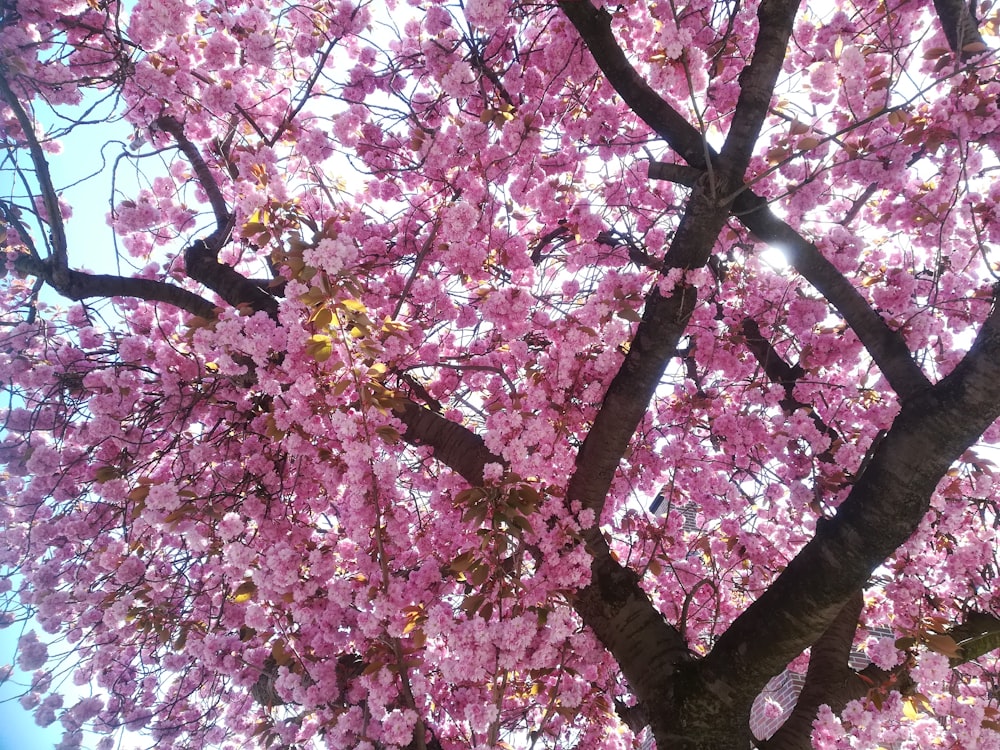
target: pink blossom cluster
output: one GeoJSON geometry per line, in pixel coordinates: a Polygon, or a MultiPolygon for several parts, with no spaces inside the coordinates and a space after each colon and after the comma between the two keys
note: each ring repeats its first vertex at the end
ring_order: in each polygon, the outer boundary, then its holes
{"type": "MultiPolygon", "coordinates": [[[[345,0],[103,3],[18,1],[19,22],[3,30],[0,59],[23,100],[57,108],[113,86],[142,153],[165,163],[130,196],[116,196],[108,221],[143,278],[181,288],[223,309],[209,321],[165,303],[118,297],[107,311],[86,301],[25,316],[30,283],[5,279],[0,377],[10,392],[0,444],[0,563],[27,583],[2,595],[8,612],[38,621],[18,642],[18,667],[40,675],[23,700],[43,725],[61,721],[70,748],[84,726],[102,733],[144,732],[164,749],[247,746],[409,747],[417,731],[451,748],[500,747],[532,733],[550,746],[634,747],[611,702],[630,696],[616,664],[571,606],[576,592],[591,581],[591,556],[581,539],[595,530],[700,656],[772,582],[851,490],[877,437],[901,406],[858,338],[823,297],[735,223],[724,231],[712,268],[660,272],[688,187],[648,178],[647,159],[670,155],[613,91],[559,8],[495,0],[375,5],[345,0]],[[650,289],[664,295],[702,288],[680,344],[620,464],[602,513],[565,499],[580,448],[628,351],[650,289]],[[182,249],[221,223],[233,239],[213,260],[277,299],[277,314],[236,307],[187,277],[182,249]],[[401,400],[481,436],[488,457],[477,488],[425,445],[407,443],[401,400]],[[46,678],[50,639],[72,643],[80,660],[73,680],[99,693],[68,706],[46,678]],[[802,375],[785,389],[749,350],[747,320],[802,375]],[[194,159],[163,124],[166,115],[179,122],[194,159]],[[660,517],[645,511],[658,494],[666,503],[660,517]]],[[[885,8],[870,2],[865,12],[800,15],[780,85],[747,177],[905,340],[933,380],[950,373],[988,311],[1000,227],[995,180],[1000,80],[936,67],[929,11],[907,6],[890,33],[868,19],[885,8]]],[[[983,450],[972,449],[941,484],[922,526],[873,578],[864,623],[924,634],[931,617],[956,623],[965,611],[997,611],[997,472],[983,450]]],[[[728,129],[759,24],[752,2],[723,23],[716,3],[655,2],[606,7],[622,49],[656,92],[719,144],[728,129]]],[[[899,694],[852,702],[841,715],[822,708],[813,728],[814,747],[1000,747],[989,683],[997,664],[953,666],[922,644],[909,673],[926,702],[899,694]]],[[[863,631],[857,636],[878,668],[901,670],[913,654],[863,631]]],[[[0,104],[0,130],[12,144],[25,138],[11,107],[0,104]]]]}

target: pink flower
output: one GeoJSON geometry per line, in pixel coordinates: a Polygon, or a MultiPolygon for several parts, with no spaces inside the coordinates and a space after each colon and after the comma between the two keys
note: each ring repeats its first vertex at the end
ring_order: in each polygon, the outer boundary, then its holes
{"type": "Polygon", "coordinates": [[[911,671],[911,675],[921,692],[927,694],[937,692],[941,689],[942,684],[946,682],[951,674],[951,670],[947,656],[933,651],[925,651],[919,654],[917,664],[911,671]]]}
{"type": "Polygon", "coordinates": [[[840,747],[839,740],[845,737],[846,733],[840,721],[833,713],[828,705],[822,705],[814,722],[812,736],[813,747],[817,750],[833,750],[840,747]]]}
{"type": "Polygon", "coordinates": [[[504,471],[502,464],[496,463],[486,463],[483,468],[483,473],[484,481],[488,484],[499,482],[503,475],[504,471]]]}
{"type": "Polygon", "coordinates": [[[403,746],[408,745],[413,736],[414,727],[418,718],[416,712],[410,709],[397,709],[388,713],[382,722],[382,741],[387,744],[403,746]]]}
{"type": "Polygon", "coordinates": [[[29,672],[41,668],[48,659],[47,645],[39,640],[34,630],[30,630],[18,640],[17,664],[22,671],[29,672]]]}
{"type": "Polygon", "coordinates": [[[902,658],[902,654],[895,646],[895,642],[894,638],[888,637],[889,638],[870,639],[866,647],[866,652],[869,658],[874,664],[880,668],[889,670],[899,664],[902,658]]]}
{"type": "Polygon", "coordinates": [[[465,5],[465,14],[470,21],[481,28],[493,28],[504,23],[507,10],[505,0],[469,0],[465,5]]]}
{"type": "Polygon", "coordinates": [[[35,709],[35,722],[40,726],[45,727],[51,725],[56,719],[56,711],[63,705],[63,699],[61,695],[55,694],[49,694],[41,703],[39,707],[35,709]]]}
{"type": "Polygon", "coordinates": [[[260,32],[255,32],[247,36],[243,43],[243,49],[247,64],[269,67],[274,59],[274,50],[275,40],[267,34],[260,32]]]}
{"type": "Polygon", "coordinates": [[[213,70],[232,66],[237,63],[238,45],[232,37],[225,33],[217,31],[209,36],[206,44],[203,50],[204,64],[207,69],[213,70]]]}
{"type": "Polygon", "coordinates": [[[217,526],[217,530],[221,538],[225,541],[231,541],[241,534],[245,528],[243,520],[237,513],[230,511],[225,514],[217,526]]]}

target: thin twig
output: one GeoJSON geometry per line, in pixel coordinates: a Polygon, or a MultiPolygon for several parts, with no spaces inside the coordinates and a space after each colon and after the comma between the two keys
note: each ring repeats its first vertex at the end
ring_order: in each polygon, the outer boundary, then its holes
{"type": "Polygon", "coordinates": [[[66,233],[58,202],[58,198],[43,150],[34,132],[33,123],[10,86],[5,75],[0,72],[0,95],[13,111],[25,137],[42,194],[42,198],[51,232],[51,256],[53,280],[58,284],[68,283],[68,262],[66,233]]]}

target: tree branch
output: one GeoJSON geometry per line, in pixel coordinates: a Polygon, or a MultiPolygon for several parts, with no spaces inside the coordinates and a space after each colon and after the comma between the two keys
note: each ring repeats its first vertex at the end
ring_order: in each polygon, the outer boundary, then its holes
{"type": "Polygon", "coordinates": [[[666,297],[661,296],[656,286],[647,296],[643,315],[622,365],[606,391],[601,407],[578,453],[575,470],[567,491],[568,499],[581,501],[583,507],[593,509],[598,519],[604,506],[606,497],[624,451],[642,417],[684,330],[697,298],[694,287],[682,286],[666,297]]]}
{"type": "MultiPolygon", "coordinates": [[[[779,246],[786,252],[793,267],[838,310],[869,352],[894,390],[904,400],[927,386],[929,382],[914,361],[900,333],[891,329],[835,267],[825,259],[813,243],[809,242],[774,214],[767,206],[767,201],[746,188],[742,188],[732,207],[735,217],[763,241],[779,246]]],[[[703,142],[701,134],[648,85],[631,65],[612,34],[610,14],[594,7],[590,0],[565,0],[559,5],[581,35],[598,65],[627,105],[691,166],[701,170],[706,168],[706,153],[714,160],[715,152],[703,142]]]]}
{"type": "Polygon", "coordinates": [[[742,182],[743,174],[751,156],[770,106],[778,76],[780,72],[800,0],[763,0],[758,8],[759,30],[751,62],[742,71],[739,78],[740,92],[736,108],[728,134],[720,153],[720,168],[727,169],[731,164],[735,172],[730,176],[742,182]]]}
{"type": "Polygon", "coordinates": [[[232,215],[219,187],[214,174],[205,161],[197,147],[185,136],[182,124],[171,115],[163,115],[156,120],[154,125],[172,136],[192,168],[200,184],[206,193],[216,221],[216,229],[205,242],[216,253],[224,246],[232,229],[232,215]]]}
{"type": "Polygon", "coordinates": [[[13,111],[26,140],[34,169],[41,190],[43,203],[51,231],[51,274],[57,283],[64,286],[69,283],[68,248],[65,227],[58,202],[58,196],[52,181],[44,151],[34,132],[34,126],[9,84],[5,75],[0,72],[0,96],[13,111]]]}
{"type": "Polygon", "coordinates": [[[603,535],[598,528],[591,527],[583,532],[587,548],[592,558],[592,582],[577,592],[574,607],[583,620],[617,661],[640,706],[650,719],[660,714],[661,707],[668,701],[678,667],[692,661],[693,657],[682,634],[665,620],[639,584],[639,574],[615,560],[603,535]]]}
{"type": "Polygon", "coordinates": [[[740,330],[743,335],[746,345],[771,381],[782,386],[786,394],[785,401],[789,402],[789,406],[793,408],[804,405],[794,399],[794,387],[799,378],[805,374],[805,370],[799,365],[792,366],[787,363],[774,348],[768,340],[764,338],[756,321],[748,317],[743,320],[740,330]]]}
{"type": "Polygon", "coordinates": [[[484,482],[483,470],[486,464],[491,463],[507,466],[507,461],[488,450],[482,438],[467,428],[406,398],[402,406],[394,410],[395,415],[407,426],[401,438],[414,445],[427,445],[434,449],[434,458],[449,467],[465,479],[471,486],[482,486],[484,482]]]}
{"type": "Polygon", "coordinates": [[[672,182],[687,187],[692,187],[703,172],[692,166],[656,161],[650,161],[648,165],[648,177],[652,179],[672,182]]]}
{"type": "Polygon", "coordinates": [[[699,132],[651,88],[632,66],[617,42],[611,28],[611,16],[606,9],[597,9],[590,0],[562,0],[558,5],[580,34],[600,69],[631,110],[638,116],[690,165],[699,169],[706,169],[707,145],[699,132]]]}
{"type": "MultiPolygon", "coordinates": [[[[643,705],[655,706],[654,697],[664,690],[666,681],[673,672],[673,665],[690,657],[685,641],[677,631],[665,621],[639,585],[639,575],[614,559],[601,532],[593,527],[584,532],[585,543],[592,557],[592,582],[578,591],[574,603],[576,611],[618,661],[626,678],[643,705]]],[[[407,401],[394,412],[407,426],[402,438],[412,444],[433,446],[435,458],[454,470],[475,487],[483,484],[483,467],[488,463],[507,464],[502,458],[490,452],[480,437],[467,428],[411,401],[407,401]]]]}
{"type": "Polygon", "coordinates": [[[733,207],[736,217],[761,240],[781,249],[793,267],[836,308],[861,341],[902,401],[931,386],[929,381],[915,362],[909,349],[900,333],[891,329],[839,270],[823,256],[815,244],[808,241],[772,212],[763,199],[747,191],[738,197],[733,207]]]}
{"type": "Polygon", "coordinates": [[[68,269],[62,275],[62,281],[58,280],[51,259],[43,261],[26,254],[15,259],[15,269],[20,273],[38,277],[63,296],[72,300],[80,300],[97,297],[129,297],[158,302],[164,302],[206,319],[215,318],[217,307],[198,295],[176,286],[152,279],[134,278],[101,274],[94,274],[68,269]]]}
{"type": "MultiPolygon", "coordinates": [[[[52,236],[52,254],[48,260],[23,256],[15,263],[19,271],[42,279],[63,296],[75,300],[103,296],[133,297],[169,303],[201,317],[210,318],[215,315],[216,306],[201,297],[181,288],[153,280],[81,272],[69,269],[65,229],[59,209],[58,200],[41,146],[34,134],[32,123],[4,76],[0,75],[0,95],[12,109],[24,133],[39,182],[52,236]]],[[[233,306],[248,305],[277,319],[278,304],[274,297],[227,265],[217,262],[217,251],[226,242],[231,231],[232,216],[214,176],[195,145],[185,136],[181,125],[173,116],[165,115],[156,120],[156,126],[173,136],[194,171],[208,198],[216,220],[216,228],[206,241],[197,240],[185,250],[186,270],[191,278],[211,289],[233,306]]]]}
{"type": "MultiPolygon", "coordinates": [[[[642,316],[621,367],[607,389],[601,407],[577,455],[576,467],[567,489],[567,498],[595,511],[595,524],[583,531],[592,559],[593,582],[578,594],[577,610],[617,660],[640,703],[650,707],[668,704],[675,672],[691,657],[681,634],[667,623],[638,585],[639,575],[615,563],[598,525],[611,483],[627,447],[684,332],[697,299],[697,289],[683,281],[664,296],[656,286],[648,293],[642,316]]],[[[596,10],[589,0],[562,3],[562,7],[591,48],[598,63],[634,110],[672,143],[695,168],[706,149],[701,136],[645,84],[628,63],[613,37],[607,12],[596,10]]],[[[730,212],[730,205],[720,203],[719,196],[729,194],[729,189],[742,184],[751,149],[734,147],[718,180],[707,172],[696,180],[685,211],[663,260],[664,268],[694,269],[705,265],[730,212]]],[[[777,76],[791,27],[788,20],[764,41],[765,48],[750,76],[756,86],[744,99],[744,133],[733,143],[756,140],[758,134],[749,130],[763,122],[758,88],[777,76]]],[[[650,716],[659,742],[664,730],[663,713],[650,716]]],[[[791,0],[764,1],[775,13],[791,0]]]]}
{"type": "Polygon", "coordinates": [[[698,666],[700,679],[709,683],[723,680],[734,690],[732,701],[751,701],[771,677],[780,672],[790,660],[818,639],[852,596],[865,585],[872,571],[912,534],[927,511],[933,491],[946,471],[1000,414],[1000,311],[995,307],[983,325],[971,350],[950,375],[907,401],[834,518],[820,521],[815,535],[757,601],[744,611],[720,638],[711,652],[698,666]]]}
{"type": "Polygon", "coordinates": [[[189,163],[208,198],[216,221],[216,229],[204,240],[197,240],[185,249],[184,255],[186,272],[191,278],[212,290],[234,307],[248,306],[255,311],[262,311],[276,321],[278,316],[278,302],[273,296],[230,266],[218,261],[218,252],[228,241],[232,228],[233,217],[213,173],[201,155],[200,150],[185,136],[182,124],[171,115],[164,115],[156,120],[155,125],[172,136],[189,163]]]}
{"type": "Polygon", "coordinates": [[[220,263],[217,259],[217,252],[212,250],[207,243],[201,240],[196,240],[184,252],[185,268],[189,277],[214,291],[233,307],[248,306],[254,311],[262,311],[276,321],[278,316],[278,301],[270,294],[227,264],[220,263]]]}
{"type": "Polygon", "coordinates": [[[974,17],[972,9],[976,0],[934,0],[934,6],[951,49],[964,61],[982,53],[987,48],[978,28],[978,20],[974,17]]]}
{"type": "MultiPolygon", "coordinates": [[[[832,441],[839,437],[838,432],[826,423],[812,405],[800,401],[794,397],[794,385],[806,372],[800,365],[789,365],[780,355],[771,343],[764,338],[756,321],[749,317],[742,320],[741,329],[746,345],[771,381],[781,385],[786,393],[780,404],[787,414],[801,408],[805,409],[818,430],[832,441]]],[[[829,450],[817,455],[820,460],[829,461],[833,460],[829,450]]]]}
{"type": "Polygon", "coordinates": [[[841,712],[848,702],[865,694],[867,686],[849,664],[855,633],[864,602],[863,594],[860,590],[851,597],[831,624],[811,648],[809,663],[803,688],[791,713],[775,734],[768,741],[760,743],[761,750],[801,750],[809,748],[813,722],[821,705],[828,704],[835,713],[841,712]]]}

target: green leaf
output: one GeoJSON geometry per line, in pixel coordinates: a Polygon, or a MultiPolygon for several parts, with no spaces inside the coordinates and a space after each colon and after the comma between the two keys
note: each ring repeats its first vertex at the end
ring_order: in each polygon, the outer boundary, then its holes
{"type": "Polygon", "coordinates": [[[110,466],[103,466],[96,469],[94,473],[94,480],[99,483],[104,483],[121,477],[121,472],[116,467],[110,466]]]}
{"type": "Polygon", "coordinates": [[[294,654],[288,646],[287,642],[279,640],[273,643],[271,655],[275,662],[280,666],[287,666],[294,661],[294,654]]]}
{"type": "Polygon", "coordinates": [[[456,494],[453,501],[454,506],[458,506],[477,503],[486,497],[486,491],[478,487],[473,487],[461,491],[456,494]]]}
{"type": "Polygon", "coordinates": [[[511,524],[524,532],[533,533],[533,528],[528,519],[523,516],[515,516],[510,519],[511,524]]]}
{"type": "Polygon", "coordinates": [[[328,329],[333,322],[335,318],[334,314],[329,308],[323,307],[312,316],[311,321],[318,329],[328,329]]]}
{"type": "Polygon", "coordinates": [[[465,573],[465,577],[473,586],[478,587],[485,583],[489,576],[490,572],[488,566],[481,564],[475,564],[468,569],[465,573]]]}
{"type": "Polygon", "coordinates": [[[233,602],[242,603],[250,600],[256,594],[257,590],[256,584],[250,579],[245,579],[237,588],[232,595],[233,602]]]}
{"type": "Polygon", "coordinates": [[[383,426],[376,428],[376,434],[388,443],[395,444],[401,440],[401,435],[398,430],[390,426],[383,426]]]}
{"type": "Polygon", "coordinates": [[[329,336],[322,334],[316,334],[311,336],[306,346],[306,351],[316,362],[321,363],[327,361],[331,357],[333,352],[332,341],[329,336]]]}
{"type": "Polygon", "coordinates": [[[461,606],[462,609],[467,615],[472,616],[481,607],[485,600],[485,595],[479,594],[475,594],[466,597],[461,606]]]}
{"type": "Polygon", "coordinates": [[[450,563],[449,568],[453,573],[463,573],[471,567],[475,561],[475,556],[473,552],[469,551],[461,554],[450,563]]]}

